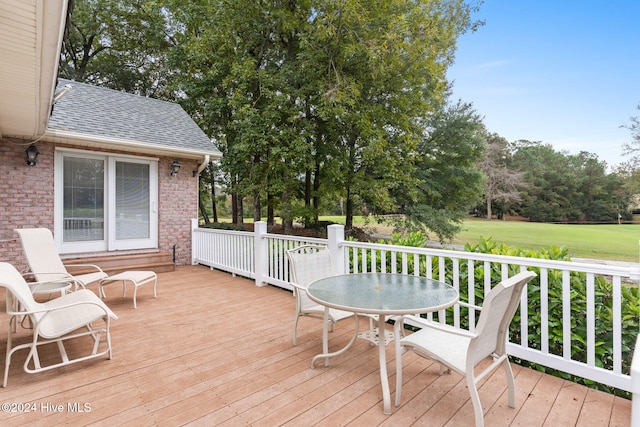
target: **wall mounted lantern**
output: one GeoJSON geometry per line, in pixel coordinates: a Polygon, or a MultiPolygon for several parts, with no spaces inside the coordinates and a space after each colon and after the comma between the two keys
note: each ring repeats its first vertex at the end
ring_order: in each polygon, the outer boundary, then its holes
{"type": "Polygon", "coordinates": [[[25,150],[27,163],[30,166],[35,166],[36,164],[36,160],[39,153],[39,152],[35,144],[32,144],[25,150]]]}
{"type": "Polygon", "coordinates": [[[171,176],[174,177],[177,175],[181,168],[181,165],[178,160],[174,160],[171,165],[172,170],[171,172],[171,176]]]}

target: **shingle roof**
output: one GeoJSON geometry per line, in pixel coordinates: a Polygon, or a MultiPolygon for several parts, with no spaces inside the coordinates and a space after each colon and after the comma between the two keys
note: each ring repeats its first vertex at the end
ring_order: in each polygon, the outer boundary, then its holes
{"type": "Polygon", "coordinates": [[[221,156],[211,141],[185,111],[177,104],[83,83],[63,79],[59,79],[56,92],[62,89],[67,83],[73,88],[55,104],[47,127],[53,130],[87,135],[96,138],[115,139],[136,142],[146,143],[179,152],[200,153],[221,156]]]}

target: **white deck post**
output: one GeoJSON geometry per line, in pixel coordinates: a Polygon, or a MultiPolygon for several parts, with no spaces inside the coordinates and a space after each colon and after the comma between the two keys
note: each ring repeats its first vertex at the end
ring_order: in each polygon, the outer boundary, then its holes
{"type": "Polygon", "coordinates": [[[328,246],[331,258],[333,262],[334,274],[345,274],[345,250],[341,243],[345,240],[344,225],[336,224],[332,224],[327,227],[328,246]]]}
{"type": "Polygon", "coordinates": [[[267,233],[267,223],[263,221],[254,222],[254,243],[255,265],[255,282],[256,286],[264,286],[268,284],[264,279],[268,272],[268,248],[267,241],[264,237],[267,233]]]}
{"type": "Polygon", "coordinates": [[[631,427],[640,427],[640,337],[639,335],[635,345],[630,374],[631,378],[632,403],[631,412],[631,427]]]}
{"type": "Polygon", "coordinates": [[[199,225],[197,217],[196,219],[191,219],[191,264],[194,265],[196,264],[196,238],[195,231],[198,227],[199,225]]]}

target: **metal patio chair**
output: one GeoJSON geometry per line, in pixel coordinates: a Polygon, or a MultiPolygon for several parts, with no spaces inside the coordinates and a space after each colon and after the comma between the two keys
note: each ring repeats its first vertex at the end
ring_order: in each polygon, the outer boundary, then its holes
{"type": "MultiPolygon", "coordinates": [[[[459,302],[461,306],[480,311],[480,315],[474,333],[434,322],[423,322],[421,330],[396,340],[396,406],[400,405],[402,389],[402,353],[411,350],[423,357],[439,362],[443,373],[443,366],[453,370],[465,376],[472,402],[477,427],[484,426],[484,416],[477,388],[478,382],[499,366],[503,367],[507,377],[508,391],[508,403],[510,407],[515,408],[515,384],[506,349],[509,326],[518,307],[523,289],[527,283],[537,275],[533,272],[525,271],[499,283],[487,294],[481,307],[459,302]],[[475,369],[478,364],[490,356],[494,359],[490,365],[476,376],[475,369]]],[[[395,336],[399,338],[403,327],[402,318],[395,325],[395,336]]]]}

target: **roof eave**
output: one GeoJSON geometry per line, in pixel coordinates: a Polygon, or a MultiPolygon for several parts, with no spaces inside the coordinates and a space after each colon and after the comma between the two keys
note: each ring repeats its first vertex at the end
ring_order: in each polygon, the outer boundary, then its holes
{"type": "Polygon", "coordinates": [[[124,151],[154,155],[177,156],[181,158],[200,159],[208,155],[212,161],[221,158],[222,154],[218,151],[214,149],[210,150],[203,150],[179,148],[173,148],[162,145],[126,139],[98,136],[52,129],[47,129],[43,139],[48,141],[86,147],[102,149],[120,149],[124,151]]]}

